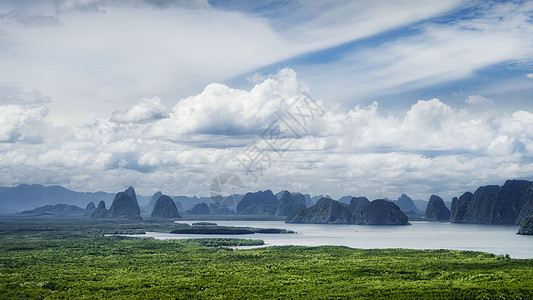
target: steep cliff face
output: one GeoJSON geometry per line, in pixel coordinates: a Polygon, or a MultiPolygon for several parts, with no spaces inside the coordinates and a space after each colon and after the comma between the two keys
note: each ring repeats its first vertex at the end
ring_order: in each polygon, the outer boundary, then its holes
{"type": "Polygon", "coordinates": [[[446,207],[442,198],[438,196],[434,195],[431,195],[431,196],[428,203],[425,214],[425,218],[429,220],[448,221],[450,220],[450,210],[446,207]]]}
{"type": "Polygon", "coordinates": [[[193,209],[189,211],[189,214],[194,215],[209,215],[210,213],[210,211],[208,205],[204,202],[197,204],[193,207],[193,209]]]}
{"type": "Polygon", "coordinates": [[[279,199],[278,205],[275,212],[275,216],[287,216],[293,211],[298,208],[306,209],[305,201],[305,197],[301,194],[297,193],[293,194],[288,191],[284,191],[282,195],[279,199]]]}
{"type": "Polygon", "coordinates": [[[408,218],[400,209],[397,205],[391,202],[381,199],[371,201],[361,213],[357,219],[355,224],[366,225],[409,225],[408,218]]]}
{"type": "Polygon", "coordinates": [[[517,224],[529,216],[533,216],[533,186],[529,188],[528,196],[527,196],[529,200],[526,202],[520,211],[519,215],[516,221],[515,220],[515,224],[517,224]]]}
{"type": "Polygon", "coordinates": [[[451,216],[450,221],[456,223],[500,224],[518,224],[523,219],[533,212],[533,182],[521,180],[509,180],[501,187],[494,185],[479,187],[474,194],[468,192],[462,195],[459,199],[454,198],[452,202],[451,216]]]}
{"type": "Polygon", "coordinates": [[[500,189],[498,196],[498,200],[495,204],[493,211],[492,219],[495,224],[520,224],[523,218],[528,216],[532,213],[528,211],[533,203],[533,182],[520,180],[508,180],[500,189]]]}
{"type": "Polygon", "coordinates": [[[149,212],[153,211],[156,201],[163,195],[161,191],[157,191],[159,192],[154,193],[151,198],[149,202],[146,206],[142,207],[141,210],[143,212],[149,212]]]}
{"type": "Polygon", "coordinates": [[[248,206],[239,213],[242,215],[274,215],[276,210],[276,207],[260,204],[253,204],[249,206],[248,206]]]}
{"type": "Polygon", "coordinates": [[[470,192],[466,192],[458,198],[454,197],[452,200],[452,208],[450,214],[450,221],[454,223],[464,223],[464,220],[470,219],[472,216],[472,210],[468,209],[471,204],[475,195],[470,192]],[[467,212],[470,214],[467,216],[467,212]]]}
{"type": "Polygon", "coordinates": [[[101,201],[100,201],[97,207],[93,212],[91,215],[91,218],[97,219],[106,218],[108,212],[106,208],[105,202],[103,200],[101,201]]]}
{"type": "Polygon", "coordinates": [[[84,215],[89,216],[91,216],[94,211],[96,208],[95,203],[91,201],[91,202],[88,203],[86,207],[84,215]]]}
{"type": "Polygon", "coordinates": [[[361,213],[366,207],[371,202],[365,197],[354,197],[350,200],[349,209],[349,210],[356,220],[358,218],[361,213]]]}
{"type": "Polygon", "coordinates": [[[298,208],[296,210],[292,211],[286,219],[285,223],[302,223],[325,224],[354,224],[354,218],[348,209],[342,204],[329,198],[322,198],[314,205],[306,209],[298,208]]]}
{"type": "Polygon", "coordinates": [[[155,202],[153,210],[151,214],[151,218],[179,218],[181,217],[176,206],[174,202],[169,196],[165,195],[161,195],[155,202]]]}
{"type": "Polygon", "coordinates": [[[405,194],[402,194],[394,203],[404,212],[417,212],[418,210],[413,200],[405,194]]]}
{"type": "Polygon", "coordinates": [[[254,214],[259,214],[263,215],[265,214],[272,215],[275,213],[278,203],[278,198],[273,194],[271,190],[264,191],[259,191],[254,193],[250,192],[245,194],[241,201],[237,204],[236,211],[237,214],[245,215],[254,214]]]}
{"type": "Polygon", "coordinates": [[[123,192],[117,193],[110,208],[106,217],[110,218],[131,219],[142,220],[140,213],[140,208],[138,204],[135,192],[132,186],[123,192]]]}
{"type": "Polygon", "coordinates": [[[527,217],[522,220],[518,233],[518,234],[525,235],[533,235],[533,216],[529,216],[531,217],[527,217]]]}

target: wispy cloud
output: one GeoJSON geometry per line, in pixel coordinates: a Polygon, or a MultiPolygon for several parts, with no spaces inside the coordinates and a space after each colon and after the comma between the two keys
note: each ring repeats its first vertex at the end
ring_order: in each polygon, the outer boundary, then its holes
{"type": "Polygon", "coordinates": [[[396,40],[386,42],[349,54],[338,61],[317,66],[302,67],[302,76],[310,85],[322,89],[319,94],[324,95],[333,91],[333,96],[340,101],[352,101],[378,97],[384,95],[400,93],[469,77],[476,71],[498,63],[532,61],[533,38],[533,25],[530,21],[531,2],[516,4],[507,2],[500,4],[494,4],[480,15],[467,15],[452,22],[440,23],[428,22],[417,27],[418,33],[410,33],[404,36],[398,36],[396,40]]]}
{"type": "Polygon", "coordinates": [[[491,99],[484,97],[480,95],[471,95],[464,101],[467,103],[473,105],[493,105],[494,103],[495,102],[491,99]]]}
{"type": "MultiPolygon", "coordinates": [[[[159,96],[165,105],[198,92],[211,82],[220,82],[255,69],[303,54],[327,48],[396,27],[439,15],[459,5],[459,0],[436,3],[432,1],[409,1],[402,3],[383,1],[341,1],[335,5],[301,2],[285,5],[273,4],[276,13],[211,8],[205,1],[68,1],[17,4],[18,19],[37,11],[49,12],[40,16],[61,22],[62,26],[53,28],[38,26],[30,30],[20,23],[4,23],[0,28],[5,34],[0,37],[0,43],[9,46],[0,51],[0,62],[6,72],[0,73],[0,82],[15,82],[18,87],[38,91],[54,100],[50,107],[50,118],[59,123],[89,121],[96,115],[106,115],[113,111],[122,111],[139,98],[159,96]],[[83,109],[77,110],[80,103],[83,109]]],[[[5,5],[0,5],[0,12],[11,9],[5,5]]]]}

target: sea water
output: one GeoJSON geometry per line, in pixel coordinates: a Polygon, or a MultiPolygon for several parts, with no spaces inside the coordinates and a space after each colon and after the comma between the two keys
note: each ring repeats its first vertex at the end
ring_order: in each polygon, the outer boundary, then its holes
{"type": "MultiPolygon", "coordinates": [[[[282,228],[296,231],[296,234],[257,234],[235,235],[213,235],[179,234],[148,232],[142,236],[160,239],[207,238],[223,237],[228,238],[236,238],[259,239],[264,240],[266,246],[289,245],[315,246],[328,245],[338,245],[364,249],[383,248],[430,249],[446,249],[479,251],[497,254],[508,254],[513,258],[533,258],[533,236],[517,235],[518,225],[493,225],[459,224],[444,222],[411,221],[412,225],[404,226],[335,225],[323,224],[287,224],[282,221],[213,221],[222,226],[254,227],[261,228],[282,228]]],[[[197,221],[180,221],[176,222],[191,224],[197,221]]]]}

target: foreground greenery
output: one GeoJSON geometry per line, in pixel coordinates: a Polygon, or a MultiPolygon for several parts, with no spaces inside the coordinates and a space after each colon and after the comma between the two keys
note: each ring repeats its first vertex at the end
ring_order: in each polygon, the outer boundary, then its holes
{"type": "Polygon", "coordinates": [[[265,244],[263,240],[241,239],[219,238],[194,238],[192,239],[181,239],[180,242],[185,244],[202,246],[207,247],[232,247],[253,246],[260,246],[265,244]]]}
{"type": "Polygon", "coordinates": [[[363,250],[344,247],[301,247],[291,246],[238,250],[221,247],[226,241],[229,246],[238,243],[239,239],[208,239],[198,242],[187,240],[157,240],[144,238],[106,237],[101,233],[115,228],[150,231],[146,227],[171,229],[173,225],[165,223],[98,222],[82,220],[2,220],[0,222],[0,299],[37,299],[48,298],[87,299],[106,298],[151,299],[184,298],[254,299],[273,298],[356,298],[381,299],[400,298],[505,299],[531,299],[533,295],[533,260],[521,260],[484,253],[464,251],[385,249],[363,250]],[[199,243],[209,247],[192,244],[199,243]]]}

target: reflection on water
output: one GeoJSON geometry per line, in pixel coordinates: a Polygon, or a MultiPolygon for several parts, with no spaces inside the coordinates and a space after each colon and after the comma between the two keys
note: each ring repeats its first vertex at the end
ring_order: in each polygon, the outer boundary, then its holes
{"type": "MultiPolygon", "coordinates": [[[[296,234],[271,234],[229,235],[204,235],[176,234],[149,232],[144,236],[158,239],[205,238],[222,237],[260,239],[265,241],[266,246],[287,245],[317,246],[324,245],[339,245],[357,248],[397,248],[420,249],[447,249],[480,251],[498,254],[508,254],[514,258],[533,258],[533,236],[527,236],[517,235],[518,226],[512,225],[492,225],[458,224],[435,222],[411,221],[412,226],[379,226],[345,225],[297,224],[287,224],[281,221],[216,221],[217,225],[228,226],[244,226],[266,228],[283,228],[296,231],[296,234]]],[[[191,224],[196,221],[178,222],[185,223],[191,224]]]]}

